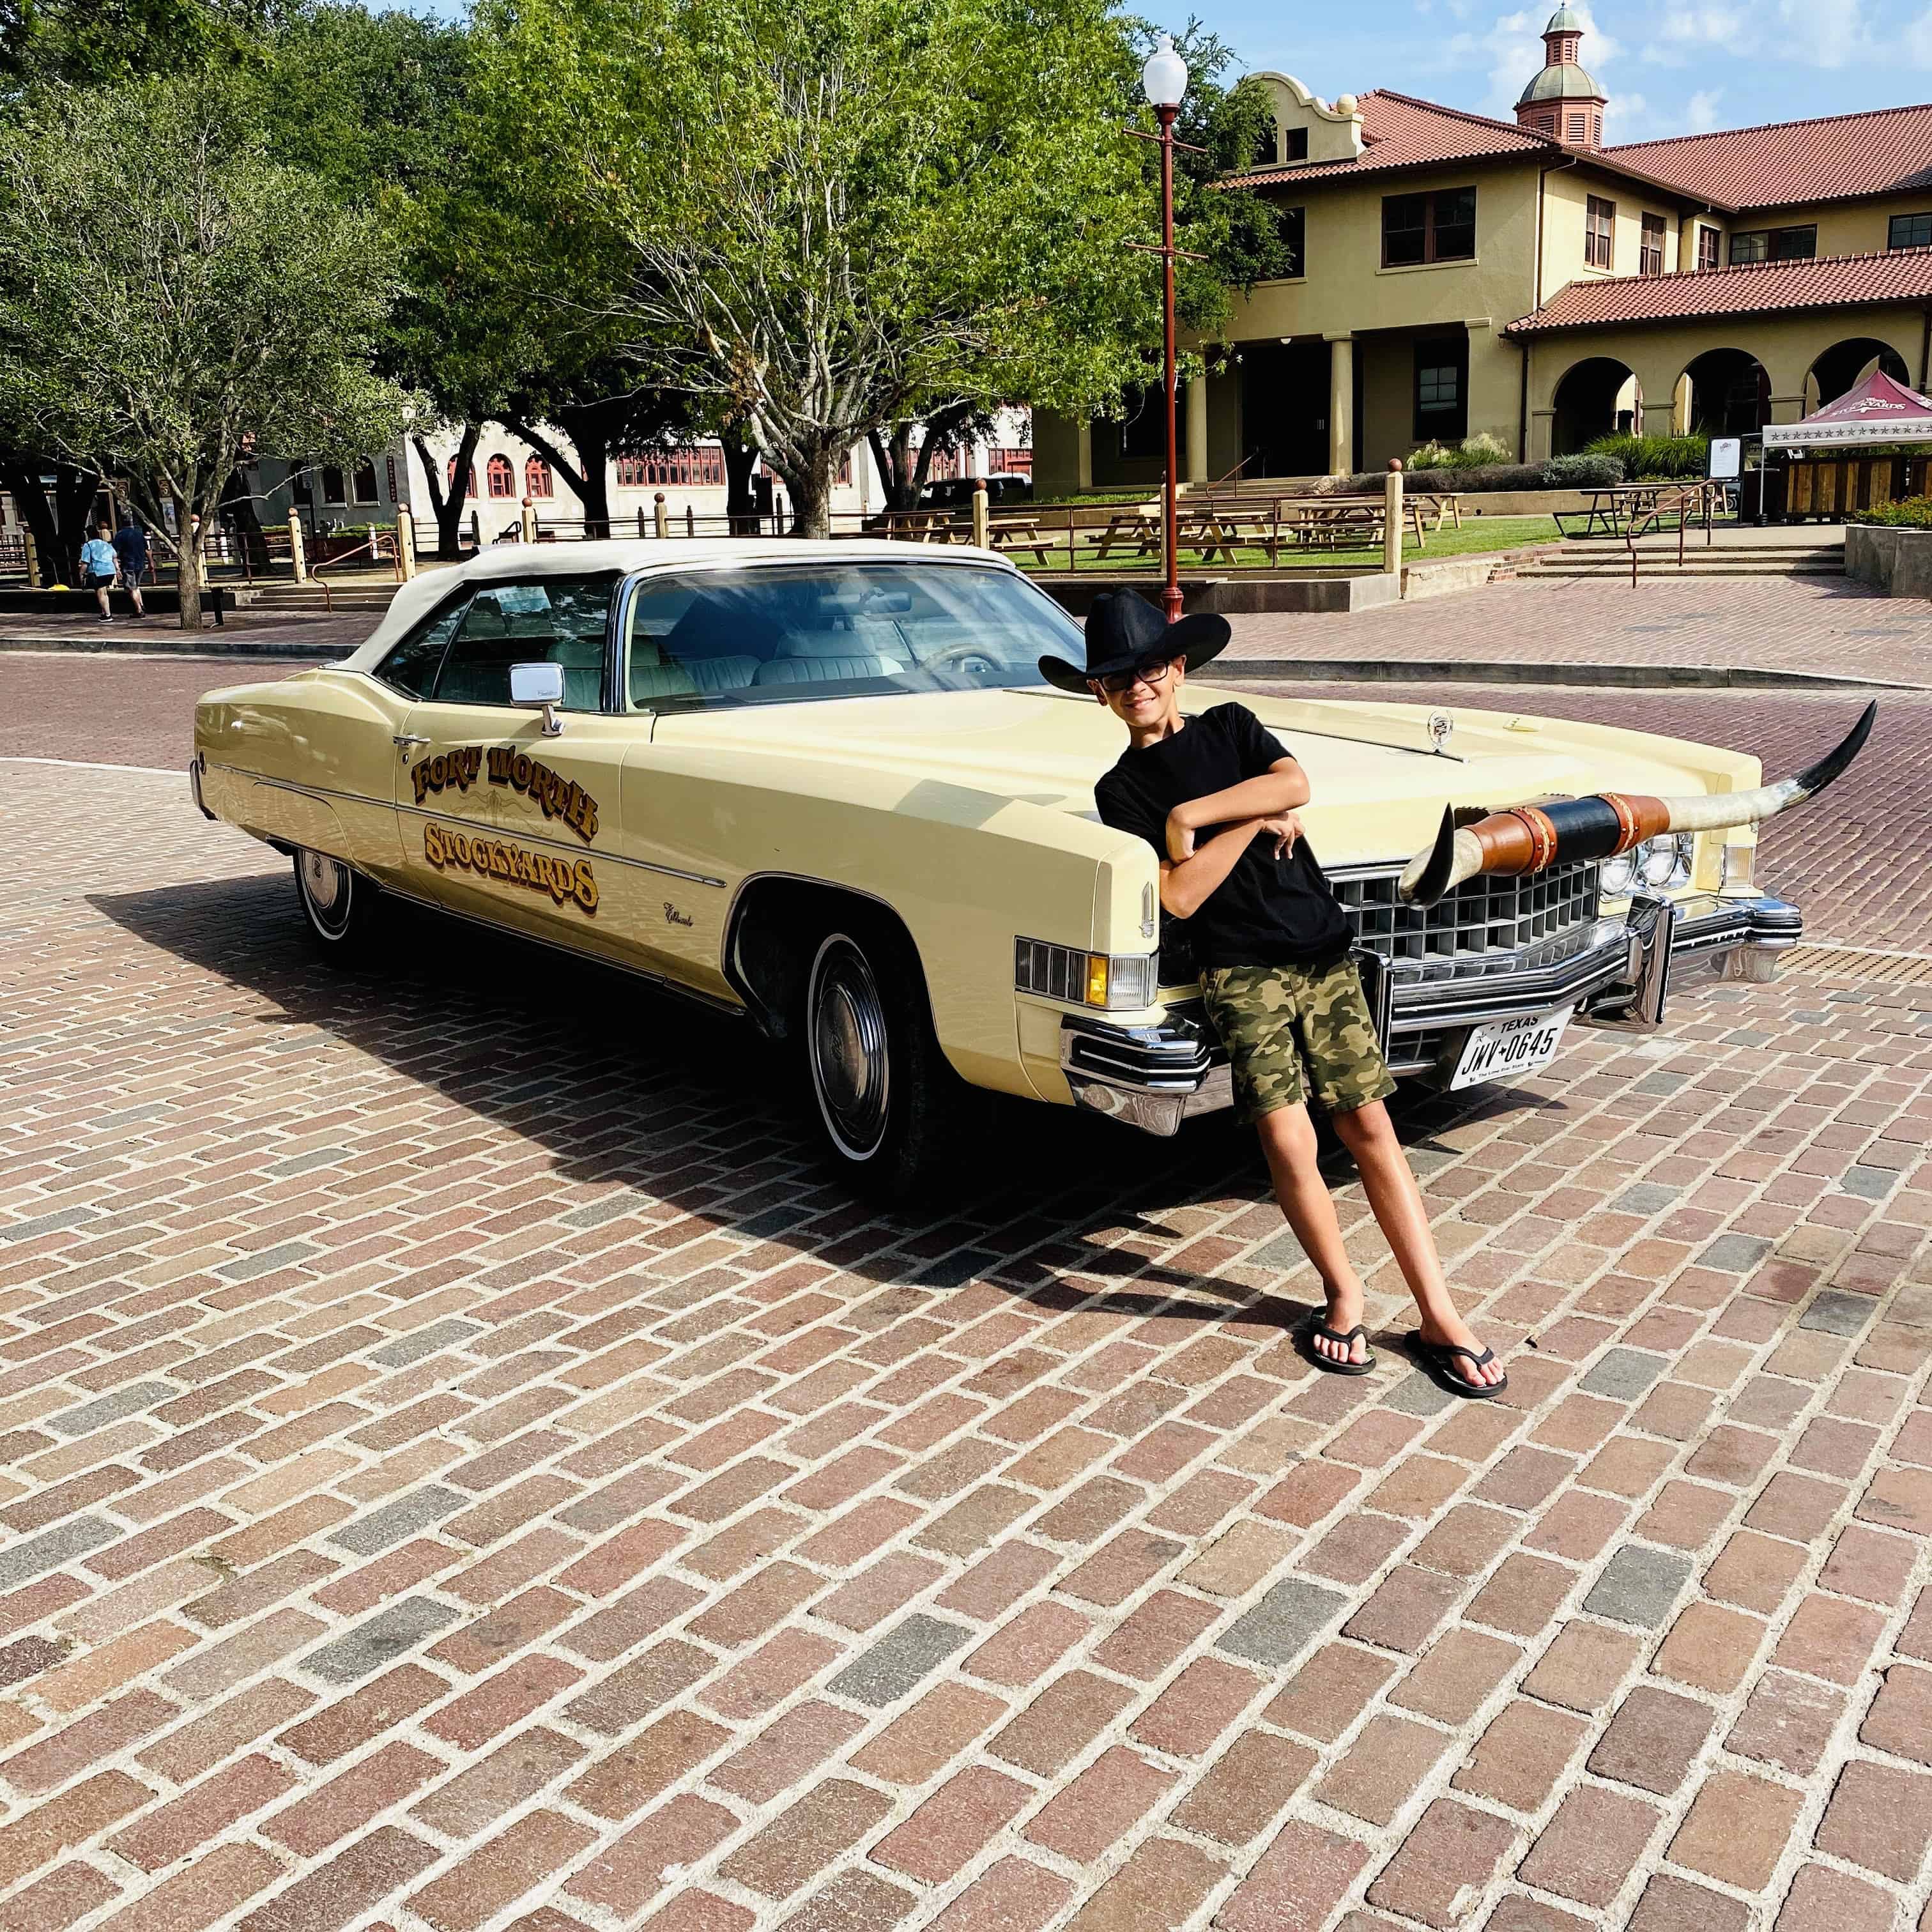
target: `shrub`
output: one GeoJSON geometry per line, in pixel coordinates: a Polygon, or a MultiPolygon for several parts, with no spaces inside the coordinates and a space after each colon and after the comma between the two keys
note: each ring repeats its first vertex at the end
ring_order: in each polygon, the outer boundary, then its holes
{"type": "Polygon", "coordinates": [[[1448,445],[1436,440],[1420,446],[1406,460],[1405,469],[1428,472],[1492,467],[1510,462],[1511,453],[1508,447],[1496,437],[1484,434],[1465,439],[1458,445],[1448,445]]]}
{"type": "Polygon", "coordinates": [[[1923,496],[1898,500],[1885,506],[1852,513],[1847,520],[1867,524],[1925,529],[1932,529],[1932,496],[1923,496]]]}
{"type": "Polygon", "coordinates": [[[1624,468],[1618,458],[1605,454],[1583,453],[1554,458],[1544,465],[1542,473],[1544,486],[1551,488],[1597,488],[1616,484],[1624,480],[1624,468]]]}
{"type": "MultiPolygon", "coordinates": [[[[1534,490],[1543,488],[1543,466],[1504,464],[1470,468],[1424,469],[1405,464],[1404,487],[1411,492],[1484,492],[1534,490]]],[[[1370,472],[1334,480],[1326,494],[1381,494],[1386,484],[1386,472],[1370,472]]]]}
{"type": "Polygon", "coordinates": [[[1598,437],[1586,446],[1585,454],[1612,456],[1622,463],[1624,477],[1631,482],[1704,478],[1708,471],[1709,436],[1701,432],[1681,436],[1611,435],[1598,437]]]}

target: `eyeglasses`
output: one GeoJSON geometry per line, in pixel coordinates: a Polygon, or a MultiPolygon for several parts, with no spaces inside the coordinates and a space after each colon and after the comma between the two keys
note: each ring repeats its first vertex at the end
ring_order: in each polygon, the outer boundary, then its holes
{"type": "Polygon", "coordinates": [[[1111,673],[1096,680],[1106,694],[1119,695],[1129,691],[1138,682],[1144,682],[1150,687],[1156,687],[1166,681],[1172,672],[1172,661],[1160,658],[1148,658],[1124,671],[1111,673]]]}

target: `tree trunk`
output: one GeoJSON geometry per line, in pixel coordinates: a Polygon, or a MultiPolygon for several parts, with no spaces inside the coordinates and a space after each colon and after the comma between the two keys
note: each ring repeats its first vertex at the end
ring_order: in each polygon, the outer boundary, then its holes
{"type": "Polygon", "coordinates": [[[836,470],[837,451],[830,446],[823,445],[800,453],[800,460],[779,470],[790,498],[792,513],[791,535],[795,537],[818,539],[830,538],[831,494],[836,470]]]}
{"type": "Polygon", "coordinates": [[[586,538],[608,538],[612,534],[608,488],[610,465],[621,418],[628,412],[628,400],[620,398],[610,402],[560,408],[556,412],[558,423],[577,450],[581,481],[576,486],[583,506],[586,538]]]}
{"type": "Polygon", "coordinates": [[[758,535],[758,520],[757,502],[752,485],[752,474],[759,452],[745,424],[728,423],[721,437],[728,484],[727,512],[731,536],[758,535]]]}
{"type": "Polygon", "coordinates": [[[178,626],[182,630],[199,632],[201,628],[202,532],[197,526],[192,496],[178,490],[172,493],[178,538],[177,579],[178,600],[178,626]]]}
{"type": "Polygon", "coordinates": [[[34,536],[44,580],[72,583],[77,578],[79,555],[88,514],[99,482],[94,475],[26,452],[9,450],[0,456],[0,482],[13,496],[22,519],[34,536]],[[46,470],[52,469],[56,482],[50,499],[40,479],[46,470]]]}
{"type": "Polygon", "coordinates": [[[518,416],[502,417],[504,426],[538,452],[580,501],[586,540],[608,538],[612,534],[608,495],[609,439],[592,410],[559,409],[558,422],[578,455],[574,465],[538,424],[518,416]]]}
{"type": "Polygon", "coordinates": [[[482,426],[480,422],[465,422],[452,471],[440,474],[434,454],[424,436],[414,438],[415,447],[424,468],[438,535],[437,556],[446,561],[460,560],[460,532],[469,476],[482,426]]]}

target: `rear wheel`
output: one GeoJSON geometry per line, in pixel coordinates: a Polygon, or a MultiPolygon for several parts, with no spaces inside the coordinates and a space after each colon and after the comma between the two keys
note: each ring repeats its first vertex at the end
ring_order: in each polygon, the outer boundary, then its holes
{"type": "Polygon", "coordinates": [[[804,989],[802,1042],[819,1128],[834,1162],[856,1186],[875,1198],[894,1202],[917,1196],[952,1168],[968,1090],[946,1061],[933,1030],[922,976],[910,944],[878,924],[841,922],[822,934],[812,956],[804,989]]]}
{"type": "Polygon", "coordinates": [[[374,920],[376,890],[370,881],[332,856],[302,848],[294,854],[294,872],[297,894],[311,938],[323,956],[345,964],[352,962],[365,951],[374,920]]]}

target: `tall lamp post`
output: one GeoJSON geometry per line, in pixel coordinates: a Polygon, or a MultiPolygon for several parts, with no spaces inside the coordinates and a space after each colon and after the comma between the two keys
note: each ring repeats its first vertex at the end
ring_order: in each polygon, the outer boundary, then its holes
{"type": "Polygon", "coordinates": [[[1146,98],[1156,111],[1160,131],[1157,136],[1161,148],[1162,244],[1157,251],[1162,258],[1164,345],[1163,379],[1166,413],[1166,465],[1164,494],[1165,611],[1170,623],[1182,615],[1182,597],[1178,580],[1177,484],[1178,458],[1177,382],[1173,190],[1174,124],[1189,80],[1188,70],[1168,34],[1162,34],[1141,76],[1146,98]]]}

